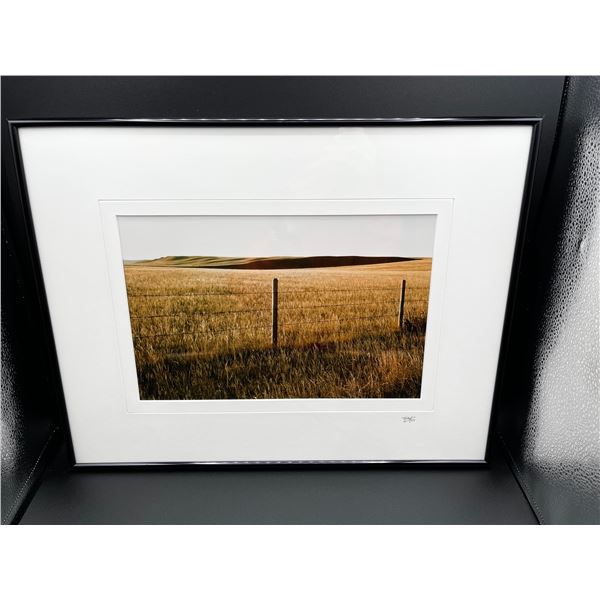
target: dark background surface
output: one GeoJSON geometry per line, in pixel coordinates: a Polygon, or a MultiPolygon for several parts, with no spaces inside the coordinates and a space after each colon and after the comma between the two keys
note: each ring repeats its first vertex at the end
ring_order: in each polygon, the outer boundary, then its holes
{"type": "Polygon", "coordinates": [[[538,221],[533,246],[535,250],[533,286],[523,308],[526,316],[518,339],[523,345],[520,362],[512,362],[499,405],[499,430],[513,467],[541,523],[600,523],[600,251],[600,77],[569,77],[559,131],[543,200],[543,210],[538,221]]]}
{"type": "Polygon", "coordinates": [[[60,452],[47,471],[43,482],[21,520],[23,524],[69,523],[76,524],[424,524],[536,524],[537,520],[505,461],[496,451],[492,454],[490,466],[403,466],[399,467],[373,466],[345,468],[335,467],[296,467],[212,469],[185,468],[173,470],[99,470],[71,472],[65,452],[60,452]]]}
{"type": "Polygon", "coordinates": [[[2,522],[17,521],[25,510],[24,523],[182,522],[403,522],[533,522],[531,511],[503,458],[494,454],[489,467],[399,467],[388,469],[284,469],[91,472],[72,472],[63,452],[52,458],[56,427],[62,428],[60,386],[54,379],[55,355],[44,352],[44,296],[32,275],[35,260],[26,244],[13,159],[7,134],[7,119],[90,118],[380,117],[543,117],[543,126],[535,174],[529,224],[524,242],[524,260],[520,265],[512,331],[507,347],[506,375],[496,405],[506,424],[519,419],[530,398],[525,392],[519,395],[520,414],[506,398],[507,390],[521,390],[515,376],[518,365],[529,359],[535,344],[524,344],[525,325],[535,309],[536,270],[548,244],[554,244],[542,217],[546,212],[544,190],[563,94],[564,78],[499,77],[321,77],[244,78],[120,77],[14,77],[2,79],[3,221],[3,365],[2,522]],[[54,462],[43,478],[39,475],[48,458],[54,462]]]}

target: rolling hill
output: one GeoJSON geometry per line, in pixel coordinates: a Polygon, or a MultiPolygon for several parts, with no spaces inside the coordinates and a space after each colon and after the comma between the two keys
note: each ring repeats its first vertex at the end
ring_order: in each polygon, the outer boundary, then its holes
{"type": "Polygon", "coordinates": [[[413,258],[389,257],[341,256],[280,257],[251,257],[247,258],[225,257],[195,256],[168,256],[160,258],[147,260],[124,260],[125,266],[158,267],[199,268],[206,269],[252,269],[256,270],[279,269],[324,268],[403,262],[417,260],[413,258]]]}

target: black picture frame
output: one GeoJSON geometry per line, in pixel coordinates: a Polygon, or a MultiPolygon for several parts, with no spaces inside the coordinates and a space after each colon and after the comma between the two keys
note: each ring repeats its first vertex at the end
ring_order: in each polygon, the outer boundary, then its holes
{"type": "Polygon", "coordinates": [[[516,243],[503,326],[501,345],[488,430],[485,457],[483,461],[415,461],[397,460],[375,461],[300,461],[220,462],[209,465],[221,467],[229,465],[261,466],[276,465],[310,465],[395,464],[485,464],[489,459],[492,425],[497,409],[499,391],[506,373],[507,349],[515,311],[519,275],[523,254],[528,220],[532,199],[533,182],[541,135],[543,118],[539,117],[505,117],[483,118],[479,117],[417,118],[391,117],[371,118],[288,118],[256,117],[252,118],[126,119],[115,118],[97,119],[7,119],[18,185],[19,212],[25,234],[25,241],[33,263],[33,276],[42,316],[44,349],[52,366],[52,380],[53,391],[60,400],[61,424],[66,436],[69,458],[73,467],[89,469],[149,466],[155,467],[208,466],[200,462],[155,463],[81,464],[76,461],[67,410],[61,381],[56,348],[42,274],[40,257],[35,235],[19,139],[19,129],[27,127],[93,126],[98,127],[124,126],[133,127],[188,127],[217,126],[272,127],[350,126],[373,127],[391,125],[405,127],[487,125],[498,126],[531,125],[532,137],[529,154],[516,243]]]}

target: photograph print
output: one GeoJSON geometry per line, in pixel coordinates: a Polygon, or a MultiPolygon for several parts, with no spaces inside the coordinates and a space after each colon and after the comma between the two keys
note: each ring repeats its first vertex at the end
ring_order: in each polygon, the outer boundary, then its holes
{"type": "MultiPolygon", "coordinates": [[[[275,228],[271,247],[263,225],[252,238],[253,217],[211,223],[210,217],[152,216],[119,216],[119,229],[140,400],[363,398],[420,398],[436,215],[399,215],[397,251],[389,255],[322,252],[322,244],[312,253],[306,252],[311,242],[304,240],[301,255],[280,254],[279,238],[295,235],[289,216],[286,226],[275,228]],[[249,238],[247,255],[229,252],[223,240],[239,231],[249,238]],[[220,243],[210,245],[215,235],[220,243]]],[[[356,233],[361,231],[360,217],[350,217],[356,233]]],[[[328,226],[318,217],[304,217],[313,220],[316,228],[328,226]]],[[[312,228],[309,221],[303,231],[312,228]]]]}

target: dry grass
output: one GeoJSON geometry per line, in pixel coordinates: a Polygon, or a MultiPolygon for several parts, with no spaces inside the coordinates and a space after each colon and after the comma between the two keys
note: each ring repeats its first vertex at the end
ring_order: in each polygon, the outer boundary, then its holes
{"type": "Polygon", "coordinates": [[[190,399],[352,397],[357,398],[398,397],[419,397],[420,391],[431,259],[364,266],[298,269],[252,270],[125,266],[140,395],[141,399],[190,399]],[[279,348],[271,349],[271,284],[273,277],[279,278],[279,348]],[[397,327],[399,291],[402,278],[407,280],[404,332],[400,334],[397,327]]]}

